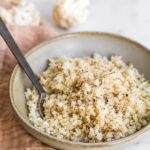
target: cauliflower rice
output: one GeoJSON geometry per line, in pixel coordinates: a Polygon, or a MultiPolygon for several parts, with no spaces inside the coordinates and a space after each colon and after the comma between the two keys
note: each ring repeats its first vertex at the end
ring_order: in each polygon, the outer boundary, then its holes
{"type": "Polygon", "coordinates": [[[35,88],[26,90],[25,95],[27,100],[28,114],[30,122],[37,128],[42,131],[57,138],[80,142],[104,142],[122,138],[132,134],[148,124],[150,120],[150,83],[145,80],[144,76],[140,74],[136,68],[131,64],[128,65],[123,62],[120,56],[112,56],[110,60],[97,54],[92,57],[76,58],[69,58],[65,57],[56,59],[50,59],[48,68],[38,76],[41,84],[42,84],[46,92],[51,93],[46,96],[43,106],[45,115],[43,119],[41,118],[37,107],[37,103],[39,96],[35,88]]]}

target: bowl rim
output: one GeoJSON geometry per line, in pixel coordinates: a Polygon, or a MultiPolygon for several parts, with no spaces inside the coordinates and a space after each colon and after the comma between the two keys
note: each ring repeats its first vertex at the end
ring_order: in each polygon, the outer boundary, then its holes
{"type": "MultiPolygon", "coordinates": [[[[30,123],[29,124],[26,120],[17,109],[16,105],[14,101],[13,90],[13,86],[14,80],[16,73],[20,67],[19,66],[17,63],[12,72],[9,83],[9,91],[10,103],[13,110],[15,114],[20,120],[22,122],[29,128],[34,132],[35,132],[49,139],[59,142],[63,144],[73,145],[85,147],[105,147],[116,146],[120,144],[124,144],[137,138],[143,135],[148,131],[150,131],[150,124],[149,124],[143,128],[136,132],[126,137],[119,139],[107,142],[88,143],[79,142],[75,142],[63,139],[60,139],[51,135],[46,134],[46,133],[41,131],[36,128],[30,123]]],[[[51,43],[56,42],[60,40],[72,38],[85,36],[98,37],[106,36],[112,38],[114,38],[118,40],[125,41],[131,44],[135,45],[139,47],[145,52],[150,55],[150,50],[146,47],[139,43],[133,40],[123,36],[112,33],[104,32],[96,32],[89,31],[85,32],[75,32],[59,35],[51,39],[45,41],[30,49],[29,52],[26,53],[25,56],[27,58],[34,53],[44,46],[51,43]]]]}

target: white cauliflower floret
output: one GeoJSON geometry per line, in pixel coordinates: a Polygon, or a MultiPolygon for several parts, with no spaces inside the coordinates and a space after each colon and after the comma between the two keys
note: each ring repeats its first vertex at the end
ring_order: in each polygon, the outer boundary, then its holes
{"type": "Polygon", "coordinates": [[[89,0],[59,0],[54,7],[53,12],[53,18],[57,25],[58,25],[63,28],[68,29],[84,22],[87,18],[88,14],[88,10],[87,8],[89,4],[89,0]]]}
{"type": "Polygon", "coordinates": [[[2,19],[3,19],[5,23],[12,25],[39,25],[40,23],[40,19],[38,11],[36,9],[32,3],[28,3],[24,1],[20,2],[20,4],[15,6],[8,10],[2,7],[0,7],[0,15],[2,19]]]}

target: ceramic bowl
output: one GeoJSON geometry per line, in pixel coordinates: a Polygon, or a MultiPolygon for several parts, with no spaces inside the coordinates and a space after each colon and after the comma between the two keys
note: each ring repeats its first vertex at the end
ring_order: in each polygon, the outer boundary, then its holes
{"type": "MultiPolygon", "coordinates": [[[[140,72],[144,74],[147,79],[150,79],[150,68],[149,70],[150,62],[150,53],[148,49],[137,43],[133,41],[123,37],[116,35],[106,33],[92,32],[85,32],[81,33],[75,33],[59,36],[51,40],[45,42],[37,46],[31,50],[26,56],[29,63],[33,69],[36,74],[42,71],[46,68],[48,58],[55,57],[66,56],[75,57],[88,56],[94,53],[98,53],[105,56],[117,55],[121,55],[126,62],[131,62],[138,68],[140,72]]],[[[150,130],[150,125],[143,128],[139,131],[127,137],[109,142],[97,143],[83,143],[73,142],[65,140],[61,140],[54,137],[41,132],[32,125],[29,121],[27,115],[27,111],[26,102],[24,94],[25,89],[32,86],[30,81],[25,74],[17,64],[11,76],[9,88],[10,95],[10,99],[13,110],[18,120],[25,129],[36,138],[53,147],[64,150],[94,150],[109,149],[118,148],[126,144],[133,142],[146,133],[150,130]]]]}

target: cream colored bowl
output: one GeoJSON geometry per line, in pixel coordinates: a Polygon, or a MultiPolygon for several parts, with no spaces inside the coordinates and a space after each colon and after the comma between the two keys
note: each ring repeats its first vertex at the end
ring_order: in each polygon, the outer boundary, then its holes
{"type": "MultiPolygon", "coordinates": [[[[105,33],[89,32],[84,33],[76,33],[60,36],[53,39],[45,42],[37,46],[30,51],[26,56],[29,63],[35,72],[36,73],[43,71],[46,67],[48,58],[53,57],[68,56],[75,57],[89,55],[96,53],[107,56],[116,55],[121,55],[126,62],[131,62],[144,74],[147,79],[150,79],[150,53],[148,49],[137,43],[126,38],[111,34],[105,33]]],[[[136,140],[150,130],[150,125],[147,126],[134,134],[124,138],[110,142],[98,143],[82,143],[72,142],[65,140],[61,140],[56,138],[52,136],[47,135],[39,131],[29,122],[27,115],[26,100],[25,101],[24,91],[26,88],[31,86],[31,83],[19,66],[18,64],[14,70],[11,77],[10,82],[10,86],[9,88],[11,105],[18,120],[27,131],[40,140],[49,145],[56,148],[64,150],[94,150],[105,149],[118,148],[126,144],[128,144],[136,140]]]]}

